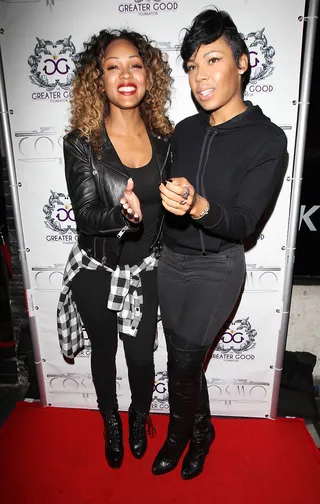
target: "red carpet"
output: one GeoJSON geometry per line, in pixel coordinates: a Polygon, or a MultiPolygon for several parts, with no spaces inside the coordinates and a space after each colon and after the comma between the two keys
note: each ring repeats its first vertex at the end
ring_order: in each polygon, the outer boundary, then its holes
{"type": "MultiPolygon", "coordinates": [[[[148,451],[142,460],[135,460],[129,451],[127,441],[124,463],[120,470],[111,470],[105,462],[103,448],[102,421],[97,411],[53,408],[42,408],[34,404],[20,403],[0,432],[0,504],[90,504],[170,504],[271,504],[320,504],[320,454],[300,419],[280,419],[276,421],[253,419],[214,419],[217,437],[208,457],[205,470],[196,480],[182,481],[178,468],[168,475],[156,477],[151,474],[151,464],[164,439],[168,416],[153,415],[157,436],[150,440],[148,451]]],[[[127,417],[123,413],[125,437],[127,437],[127,417]]]]}

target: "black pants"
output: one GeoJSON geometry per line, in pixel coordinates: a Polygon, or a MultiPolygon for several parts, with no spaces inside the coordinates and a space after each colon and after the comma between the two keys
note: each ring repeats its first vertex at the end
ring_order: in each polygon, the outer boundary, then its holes
{"type": "MultiPolygon", "coordinates": [[[[111,274],[106,271],[96,271],[81,269],[72,282],[72,294],[91,342],[91,362],[92,376],[97,396],[99,411],[106,412],[117,406],[116,387],[116,365],[115,361],[118,341],[117,332],[117,319],[116,312],[107,309],[107,303],[110,287],[111,274]]],[[[128,336],[123,336],[123,343],[128,370],[128,374],[132,397],[132,405],[135,410],[141,413],[148,413],[152,398],[154,379],[154,369],[153,352],[156,329],[158,300],[157,293],[157,273],[155,268],[154,270],[140,273],[142,283],[143,295],[143,314],[136,337],[128,336]]]]}
{"type": "Polygon", "coordinates": [[[203,369],[203,364],[212,342],[232,311],[239,296],[244,279],[245,269],[243,246],[237,246],[221,253],[203,256],[180,255],[164,247],[158,270],[159,298],[163,325],[168,349],[168,364],[170,419],[168,434],[169,438],[181,438],[182,446],[190,437],[196,413],[206,416],[211,415],[206,381],[203,369]]]}
{"type": "Polygon", "coordinates": [[[226,321],[233,309],[238,298],[244,281],[245,269],[244,251],[241,244],[220,253],[201,256],[178,254],[164,246],[159,263],[158,274],[159,299],[163,326],[166,336],[177,349],[189,351],[205,348],[209,349],[222,326],[226,321]]]}

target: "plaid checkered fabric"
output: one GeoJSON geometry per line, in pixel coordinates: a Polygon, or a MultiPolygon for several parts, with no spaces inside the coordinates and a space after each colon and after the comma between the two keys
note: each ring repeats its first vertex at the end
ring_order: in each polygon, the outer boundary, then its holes
{"type": "Polygon", "coordinates": [[[107,307],[109,309],[117,312],[118,331],[120,335],[129,335],[135,337],[137,333],[139,323],[142,317],[143,307],[143,300],[142,287],[140,275],[141,271],[149,271],[154,269],[158,265],[158,260],[154,254],[147,257],[139,264],[131,267],[126,265],[117,267],[114,271],[94,259],[87,256],[83,250],[76,243],[71,251],[65,269],[57,310],[57,327],[61,351],[67,358],[74,358],[75,354],[84,346],[84,339],[82,329],[82,321],[76,305],[72,298],[71,283],[73,279],[82,267],[93,270],[104,269],[111,273],[111,284],[107,307]]]}

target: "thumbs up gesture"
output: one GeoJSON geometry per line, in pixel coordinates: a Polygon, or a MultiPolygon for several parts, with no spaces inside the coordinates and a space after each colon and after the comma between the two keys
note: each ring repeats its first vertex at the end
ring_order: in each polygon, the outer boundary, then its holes
{"type": "Polygon", "coordinates": [[[120,203],[122,206],[122,211],[126,218],[131,221],[137,223],[141,222],[142,218],[142,214],[140,206],[140,202],[133,190],[134,188],[134,183],[132,179],[133,178],[129,178],[126,188],[120,201],[120,203]]]}

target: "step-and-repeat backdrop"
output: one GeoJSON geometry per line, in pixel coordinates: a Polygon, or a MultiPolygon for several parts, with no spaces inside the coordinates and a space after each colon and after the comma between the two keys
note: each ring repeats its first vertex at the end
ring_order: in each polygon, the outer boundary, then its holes
{"type": "MultiPolygon", "coordinates": [[[[176,122],[195,112],[187,80],[178,57],[182,31],[208,3],[190,0],[6,0],[0,2],[1,27],[5,29],[0,39],[3,55],[6,86],[9,108],[14,111],[10,118],[28,264],[33,288],[28,293],[30,315],[36,318],[40,344],[47,400],[52,406],[96,408],[96,399],[90,371],[90,341],[86,339],[86,346],[73,365],[67,364],[60,355],[56,327],[56,309],[65,261],[77,238],[75,220],[65,183],[62,140],[68,121],[68,106],[76,53],[83,49],[83,42],[103,28],[130,28],[148,35],[168,56],[174,79],[171,119],[176,122]]],[[[297,116],[297,105],[292,102],[298,101],[303,23],[297,18],[304,14],[304,0],[220,0],[218,7],[229,12],[243,35],[250,50],[252,69],[251,81],[247,89],[246,98],[261,106],[266,115],[285,130],[288,138],[289,164],[282,190],[272,216],[246,255],[247,277],[242,301],[232,322],[220,340],[211,358],[206,372],[208,383],[212,414],[263,417],[270,414],[276,352],[282,313],[282,302],[286,241],[297,116]]],[[[158,348],[155,353],[156,373],[152,410],[158,412],[168,412],[168,396],[165,343],[159,321],[158,348]]],[[[120,409],[127,409],[130,402],[130,393],[121,341],[117,358],[117,384],[120,409]]]]}

